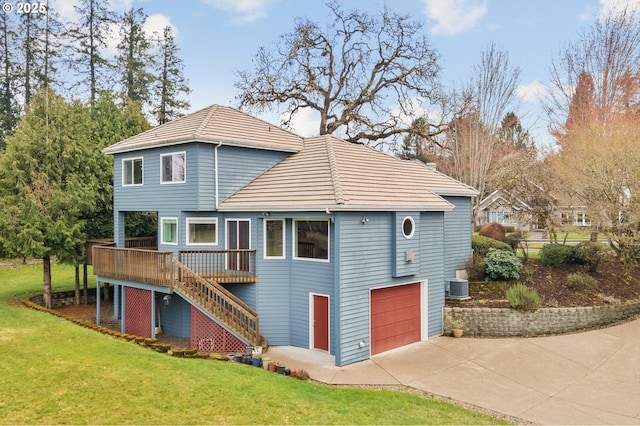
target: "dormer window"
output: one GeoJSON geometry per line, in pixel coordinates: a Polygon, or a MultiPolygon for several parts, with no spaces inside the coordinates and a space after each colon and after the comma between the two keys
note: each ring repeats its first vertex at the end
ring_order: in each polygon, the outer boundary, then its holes
{"type": "Polygon", "coordinates": [[[169,154],[161,155],[161,183],[184,183],[186,180],[186,152],[178,152],[169,154]]]}

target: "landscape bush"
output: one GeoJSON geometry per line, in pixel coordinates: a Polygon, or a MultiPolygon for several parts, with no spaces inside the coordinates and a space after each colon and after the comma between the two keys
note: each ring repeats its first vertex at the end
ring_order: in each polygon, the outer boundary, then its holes
{"type": "Polygon", "coordinates": [[[542,305],[542,299],[539,295],[536,290],[518,282],[510,286],[506,291],[505,297],[509,302],[511,307],[515,309],[520,309],[526,311],[535,311],[542,305]]]}
{"type": "Polygon", "coordinates": [[[505,242],[509,245],[510,245],[513,251],[515,252],[518,248],[520,244],[524,237],[523,233],[521,231],[517,231],[515,232],[509,233],[506,237],[505,242]]]}
{"type": "Polygon", "coordinates": [[[469,257],[466,263],[465,267],[470,281],[480,281],[484,279],[485,275],[486,266],[484,258],[474,252],[472,256],[469,257]]]}
{"type": "Polygon", "coordinates": [[[477,235],[472,235],[472,248],[475,254],[483,258],[485,257],[489,250],[492,248],[500,250],[512,251],[511,247],[508,244],[488,237],[477,235]]]}
{"type": "Polygon", "coordinates": [[[567,276],[567,286],[571,289],[578,291],[582,291],[591,289],[595,289],[598,285],[598,283],[596,279],[586,273],[582,272],[573,273],[567,276]]]}
{"type": "Polygon", "coordinates": [[[557,267],[570,263],[573,253],[573,248],[574,247],[562,244],[545,244],[540,251],[539,255],[541,263],[546,266],[557,267]]]}
{"type": "Polygon", "coordinates": [[[519,279],[519,273],[522,268],[522,263],[512,251],[501,250],[493,248],[490,248],[485,258],[486,267],[485,271],[486,279],[490,281],[513,281],[519,279]]]}
{"type": "Polygon", "coordinates": [[[479,231],[479,235],[494,239],[500,241],[504,242],[506,238],[506,232],[504,226],[496,222],[492,222],[483,225],[479,231]]]}
{"type": "Polygon", "coordinates": [[[594,241],[584,241],[574,246],[571,258],[572,263],[580,264],[585,266],[588,272],[595,272],[602,258],[602,252],[600,244],[594,241]]]}

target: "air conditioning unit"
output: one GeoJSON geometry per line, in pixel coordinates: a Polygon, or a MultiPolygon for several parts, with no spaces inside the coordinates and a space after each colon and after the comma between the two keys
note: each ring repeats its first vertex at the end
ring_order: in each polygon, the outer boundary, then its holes
{"type": "Polygon", "coordinates": [[[445,281],[445,297],[449,299],[461,300],[465,300],[470,299],[469,294],[469,289],[468,280],[461,279],[457,278],[453,278],[445,281]]]}

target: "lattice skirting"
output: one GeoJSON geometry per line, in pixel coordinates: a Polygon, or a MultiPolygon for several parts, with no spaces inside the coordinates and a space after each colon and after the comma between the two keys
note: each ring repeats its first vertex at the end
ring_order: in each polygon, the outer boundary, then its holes
{"type": "Polygon", "coordinates": [[[225,352],[245,352],[247,348],[247,344],[229,332],[204,314],[198,309],[192,306],[191,309],[191,347],[196,348],[202,353],[225,352]]]}
{"type": "Polygon", "coordinates": [[[138,289],[129,287],[125,287],[125,333],[143,337],[151,337],[152,329],[152,292],[148,290],[138,289]]]}

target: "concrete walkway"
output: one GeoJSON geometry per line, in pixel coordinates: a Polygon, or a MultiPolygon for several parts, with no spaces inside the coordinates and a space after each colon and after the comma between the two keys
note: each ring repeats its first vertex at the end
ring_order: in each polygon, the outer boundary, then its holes
{"type": "Polygon", "coordinates": [[[271,347],[264,356],[284,363],[288,368],[305,368],[314,380],[334,385],[404,385],[539,424],[640,424],[640,319],[608,328],[569,335],[531,338],[483,339],[439,337],[374,356],[369,360],[341,367],[334,366],[334,357],[322,352],[290,347],[271,347]]]}

